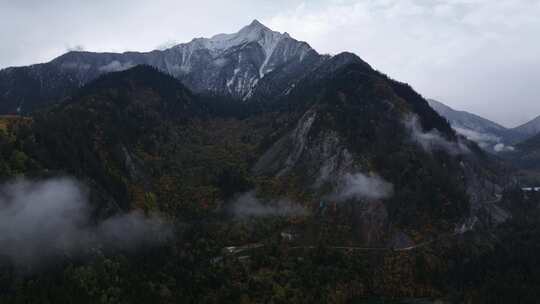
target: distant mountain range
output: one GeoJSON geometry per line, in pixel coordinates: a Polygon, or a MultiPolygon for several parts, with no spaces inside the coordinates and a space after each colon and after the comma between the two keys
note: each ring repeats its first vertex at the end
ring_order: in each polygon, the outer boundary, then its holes
{"type": "MultiPolygon", "coordinates": [[[[180,44],[165,50],[156,50],[149,52],[99,53],[75,51],[69,52],[47,63],[21,67],[8,68],[0,71],[0,114],[29,113],[34,109],[66,97],[76,89],[105,73],[125,70],[140,64],[150,65],[165,73],[177,78],[193,92],[205,95],[229,96],[237,100],[263,100],[274,99],[290,91],[296,83],[312,71],[331,59],[331,56],[320,55],[306,43],[293,39],[286,33],[274,32],[256,20],[235,34],[221,34],[208,38],[197,38],[188,43],[180,44]]],[[[362,61],[358,58],[348,57],[354,61],[362,61]]]]}
{"type": "Polygon", "coordinates": [[[522,134],[526,134],[528,136],[534,136],[540,133],[540,116],[537,116],[537,117],[517,127],[512,129],[513,130],[522,134]]]}
{"type": "Polygon", "coordinates": [[[540,131],[540,117],[515,128],[507,128],[497,123],[484,118],[478,115],[464,111],[456,110],[438,101],[432,99],[428,99],[429,105],[442,116],[446,118],[454,129],[460,134],[475,142],[481,147],[487,151],[492,152],[507,152],[516,150],[514,145],[527,139],[539,133],[540,131]]]}

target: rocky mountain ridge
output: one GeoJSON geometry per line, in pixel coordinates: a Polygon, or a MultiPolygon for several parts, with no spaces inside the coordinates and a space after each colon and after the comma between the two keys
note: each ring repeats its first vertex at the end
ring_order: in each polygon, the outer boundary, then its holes
{"type": "Polygon", "coordinates": [[[235,99],[247,101],[261,95],[280,95],[294,84],[294,80],[302,77],[315,66],[331,58],[319,54],[306,43],[295,40],[286,33],[282,34],[271,30],[256,20],[235,34],[221,34],[208,38],[197,38],[188,43],[180,44],[165,50],[157,50],[145,53],[134,52],[116,53],[98,53],[74,51],[65,54],[49,62],[25,67],[8,68],[0,71],[0,113],[6,114],[21,113],[28,113],[35,109],[63,98],[90,81],[105,73],[124,70],[140,64],[150,65],[178,79],[194,92],[207,95],[229,96],[235,99]]]}

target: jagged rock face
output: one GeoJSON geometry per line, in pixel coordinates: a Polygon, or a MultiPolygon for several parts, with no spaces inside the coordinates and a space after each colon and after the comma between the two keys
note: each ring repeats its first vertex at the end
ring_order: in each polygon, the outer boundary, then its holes
{"type": "Polygon", "coordinates": [[[295,170],[302,171],[308,182],[309,186],[318,187],[326,182],[335,181],[341,176],[353,170],[353,160],[352,155],[347,149],[343,143],[338,133],[332,130],[327,130],[313,135],[312,129],[313,125],[320,114],[316,109],[310,109],[299,120],[295,128],[286,134],[267,150],[253,167],[254,174],[263,174],[281,176],[285,175],[295,170]]]}
{"type": "Polygon", "coordinates": [[[254,166],[252,170],[255,174],[265,174],[282,175],[290,171],[296,164],[304,152],[305,151],[308,140],[307,136],[317,116],[316,111],[307,111],[299,120],[295,128],[280,139],[270,147],[270,149],[263,154],[254,166]]]}
{"type": "Polygon", "coordinates": [[[295,80],[304,76],[312,68],[330,57],[321,56],[306,43],[293,39],[286,33],[282,34],[271,30],[256,21],[234,34],[222,34],[209,38],[198,38],[188,43],[181,44],[162,51],[113,53],[69,52],[48,63],[25,67],[11,68],[0,71],[0,113],[28,112],[41,105],[57,101],[79,87],[107,72],[126,70],[136,65],[144,64],[153,66],[179,79],[194,92],[206,94],[232,97],[239,100],[247,100],[256,95],[263,97],[278,95],[286,90],[295,80]]]}
{"type": "Polygon", "coordinates": [[[475,229],[479,224],[491,228],[512,218],[512,214],[502,203],[503,193],[505,189],[510,189],[517,186],[517,181],[506,174],[501,174],[508,170],[501,163],[497,162],[486,154],[483,157],[473,153],[470,153],[461,158],[459,165],[461,169],[462,181],[468,196],[470,207],[470,217],[467,217],[464,222],[459,224],[456,228],[456,233],[463,233],[475,229]]]}
{"type": "Polygon", "coordinates": [[[308,151],[309,159],[311,159],[318,162],[317,168],[318,168],[317,178],[315,186],[319,186],[325,183],[333,181],[338,177],[343,177],[346,173],[354,170],[353,154],[343,145],[337,133],[332,131],[331,131],[324,134],[317,139],[313,148],[308,151]]]}
{"type": "MultiPolygon", "coordinates": [[[[314,126],[324,113],[315,107],[306,111],[301,117],[295,127],[272,145],[260,158],[252,170],[256,175],[267,175],[282,176],[292,173],[302,176],[306,187],[316,192],[326,185],[333,187],[348,173],[362,171],[354,161],[353,155],[348,149],[341,135],[333,129],[315,131],[314,126]]],[[[366,246],[384,246],[388,231],[388,212],[385,203],[378,200],[374,201],[366,200],[343,205],[339,208],[347,209],[347,213],[352,215],[353,232],[358,242],[366,246]]]]}

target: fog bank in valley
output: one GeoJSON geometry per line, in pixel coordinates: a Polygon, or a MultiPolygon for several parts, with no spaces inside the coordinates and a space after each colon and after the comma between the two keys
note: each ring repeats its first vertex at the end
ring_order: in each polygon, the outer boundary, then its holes
{"type": "Polygon", "coordinates": [[[133,250],[143,245],[152,244],[169,237],[172,231],[170,226],[157,217],[147,217],[138,211],[117,215],[95,224],[91,218],[92,210],[88,202],[87,192],[83,186],[75,180],[67,178],[55,178],[41,181],[34,181],[19,179],[0,186],[0,259],[7,259],[17,265],[24,266],[36,266],[56,258],[82,254],[96,247],[111,249],[133,250]]]}

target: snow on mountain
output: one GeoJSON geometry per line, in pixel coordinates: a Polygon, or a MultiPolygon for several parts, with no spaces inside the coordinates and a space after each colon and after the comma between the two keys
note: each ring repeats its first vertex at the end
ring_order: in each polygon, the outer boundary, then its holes
{"type": "Polygon", "coordinates": [[[265,63],[270,58],[278,43],[281,39],[289,37],[288,34],[283,34],[271,30],[255,19],[251,24],[241,29],[238,33],[230,34],[219,34],[209,38],[201,38],[195,39],[191,42],[201,47],[209,50],[217,56],[230,48],[246,44],[252,42],[258,43],[263,49],[265,57],[265,63]]]}
{"type": "Polygon", "coordinates": [[[294,40],[286,33],[281,33],[271,30],[256,20],[236,33],[230,34],[219,34],[209,38],[197,38],[188,43],[181,44],[166,50],[155,58],[151,58],[149,63],[169,73],[183,81],[188,87],[197,92],[226,95],[245,100],[253,96],[254,89],[264,77],[282,65],[293,65],[304,60],[307,55],[321,57],[307,43],[294,40]]]}
{"type": "Polygon", "coordinates": [[[281,33],[271,30],[256,20],[236,33],[216,35],[210,38],[197,38],[187,43],[183,43],[164,50],[155,50],[150,52],[98,53],[77,51],[69,52],[47,63],[25,67],[9,68],[0,71],[0,113],[14,113],[19,109],[23,112],[28,112],[37,107],[60,99],[79,87],[105,73],[124,70],[139,64],[150,65],[177,78],[194,92],[209,95],[229,96],[238,100],[257,99],[258,96],[276,96],[283,93],[297,80],[303,77],[314,68],[329,58],[319,54],[306,43],[293,39],[286,33],[281,33]]]}
{"type": "MultiPolygon", "coordinates": [[[[213,58],[220,58],[233,48],[246,45],[250,43],[256,43],[262,48],[264,59],[259,69],[260,78],[262,78],[267,71],[265,69],[271,57],[279,42],[285,38],[290,38],[288,34],[283,34],[271,30],[255,19],[251,24],[241,29],[239,32],[231,34],[219,34],[209,38],[197,38],[188,43],[178,45],[172,48],[182,54],[182,64],[183,70],[189,71],[188,67],[194,52],[201,50],[208,50],[213,58]]],[[[218,60],[217,64],[221,63],[225,63],[218,60]]]]}

